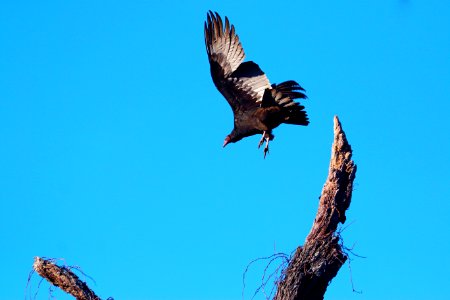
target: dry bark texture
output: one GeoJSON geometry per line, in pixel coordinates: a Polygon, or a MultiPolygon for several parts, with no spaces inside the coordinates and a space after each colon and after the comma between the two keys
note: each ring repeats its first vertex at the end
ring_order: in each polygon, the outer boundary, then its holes
{"type": "Polygon", "coordinates": [[[41,276],[46,279],[52,284],[60,288],[66,292],[72,295],[79,300],[100,300],[100,298],[87,286],[85,282],[81,281],[76,274],[75,274],[69,269],[65,267],[60,267],[48,260],[43,259],[39,257],[35,257],[35,261],[33,265],[34,270],[41,276]]]}
{"type": "Polygon", "coordinates": [[[298,247],[285,272],[283,280],[279,284],[274,300],[316,300],[323,299],[327,287],[347,258],[340,245],[340,236],[335,232],[339,223],[344,223],[346,219],[345,213],[350,204],[356,170],[356,166],[351,159],[352,151],[338,118],[334,117],[334,139],[328,177],[323,188],[315,220],[303,247],[298,247]]]}

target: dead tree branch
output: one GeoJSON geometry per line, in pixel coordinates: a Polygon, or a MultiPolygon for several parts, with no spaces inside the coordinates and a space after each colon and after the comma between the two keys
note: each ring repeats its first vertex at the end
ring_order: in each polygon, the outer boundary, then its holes
{"type": "Polygon", "coordinates": [[[40,258],[41,257],[36,257],[33,266],[34,270],[41,276],[47,280],[52,284],[60,288],[66,292],[74,296],[78,300],[101,300],[87,285],[85,282],[81,281],[77,275],[72,272],[69,268],[65,267],[61,267],[53,263],[52,261],[40,258]]]}
{"type": "Polygon", "coordinates": [[[340,245],[340,236],[335,232],[339,223],[344,223],[346,219],[345,213],[350,204],[357,165],[351,160],[352,152],[338,118],[334,117],[334,139],[328,177],[323,188],[315,220],[303,247],[298,247],[287,268],[284,272],[284,278],[278,285],[274,300],[322,300],[327,287],[347,258],[340,245]]]}
{"type": "MultiPolygon", "coordinates": [[[[334,139],[328,177],[323,188],[320,199],[318,211],[311,230],[303,247],[298,247],[287,267],[279,284],[274,300],[322,300],[327,287],[330,282],[336,275],[341,266],[345,263],[347,257],[341,246],[340,235],[336,233],[339,223],[344,223],[346,219],[345,213],[350,205],[356,170],[356,166],[352,160],[352,150],[347,141],[345,134],[337,117],[334,117],[334,139]]],[[[79,300],[101,300],[95,293],[68,268],[58,266],[51,261],[36,257],[33,267],[36,272],[55,286],[59,287],[79,300]]]]}

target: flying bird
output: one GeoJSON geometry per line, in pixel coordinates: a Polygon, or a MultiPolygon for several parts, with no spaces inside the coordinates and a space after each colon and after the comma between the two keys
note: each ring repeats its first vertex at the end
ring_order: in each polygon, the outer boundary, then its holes
{"type": "Polygon", "coordinates": [[[265,140],[264,159],[269,151],[269,143],[274,137],[271,131],[282,123],[308,126],[309,121],[303,105],[293,100],[298,99],[306,99],[305,90],[296,82],[292,80],[286,81],[279,84],[270,84],[266,75],[255,62],[251,61],[244,62],[245,53],[234,27],[225,16],[225,23],[218,13],[209,12],[205,23],[204,30],[206,49],[210,65],[211,76],[216,87],[231,106],[234,116],[234,127],[230,134],[225,137],[223,147],[230,143],[234,143],[246,137],[258,134],[263,134],[257,148],[259,149],[265,140]]]}

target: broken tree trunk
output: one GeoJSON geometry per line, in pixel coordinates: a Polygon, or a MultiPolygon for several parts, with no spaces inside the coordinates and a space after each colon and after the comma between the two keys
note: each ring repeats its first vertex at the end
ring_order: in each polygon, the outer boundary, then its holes
{"type": "Polygon", "coordinates": [[[77,275],[73,273],[70,269],[66,267],[62,267],[55,264],[50,260],[43,259],[39,257],[35,257],[35,261],[33,265],[34,270],[42,277],[49,281],[52,284],[60,288],[66,292],[74,296],[78,300],[101,300],[87,285],[87,284],[79,279],[77,275]]]}
{"type": "Polygon", "coordinates": [[[328,177],[323,188],[315,221],[303,247],[298,247],[287,268],[284,272],[284,278],[278,285],[277,291],[274,300],[323,300],[327,287],[347,258],[341,247],[340,237],[336,230],[339,223],[344,223],[346,219],[345,213],[350,204],[356,170],[356,166],[351,159],[352,151],[337,116],[334,119],[334,139],[328,177]]]}

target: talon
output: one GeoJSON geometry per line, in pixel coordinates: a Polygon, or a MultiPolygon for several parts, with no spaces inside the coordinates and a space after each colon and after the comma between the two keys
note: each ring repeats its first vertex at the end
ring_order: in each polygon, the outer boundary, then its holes
{"type": "Polygon", "coordinates": [[[263,138],[259,141],[258,148],[259,149],[261,147],[264,141],[264,138],[263,138]]]}

